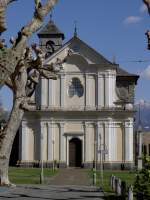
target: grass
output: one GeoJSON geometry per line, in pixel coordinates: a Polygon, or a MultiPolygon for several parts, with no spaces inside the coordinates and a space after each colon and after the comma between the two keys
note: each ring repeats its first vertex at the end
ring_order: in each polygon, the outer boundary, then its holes
{"type": "MultiPolygon", "coordinates": [[[[40,174],[41,170],[38,168],[18,168],[10,167],[9,170],[9,177],[11,182],[15,184],[40,184],[40,174]]],[[[52,169],[46,168],[44,168],[44,172],[45,182],[44,182],[46,185],[46,180],[50,177],[55,175],[59,172],[57,170],[53,172],[52,169]]]]}
{"type": "MultiPolygon", "coordinates": [[[[125,181],[128,186],[134,183],[135,177],[136,176],[135,172],[127,171],[104,171],[103,180],[103,190],[106,192],[112,192],[110,185],[110,178],[112,174],[117,177],[121,179],[123,181],[125,181]]],[[[101,182],[100,176],[100,172],[98,170],[97,175],[97,186],[100,186],[101,182]]],[[[94,177],[93,176],[93,171],[90,171],[90,178],[94,177]]]]}

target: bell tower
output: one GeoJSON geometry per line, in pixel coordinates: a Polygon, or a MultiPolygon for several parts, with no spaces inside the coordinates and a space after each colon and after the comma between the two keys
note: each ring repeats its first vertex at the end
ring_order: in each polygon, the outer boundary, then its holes
{"type": "Polygon", "coordinates": [[[45,56],[45,58],[47,58],[51,55],[58,49],[61,47],[64,39],[65,38],[64,33],[61,32],[57,27],[52,20],[51,18],[50,20],[45,27],[43,27],[39,33],[38,34],[38,35],[40,42],[39,41],[41,49],[46,53],[45,56]]]}

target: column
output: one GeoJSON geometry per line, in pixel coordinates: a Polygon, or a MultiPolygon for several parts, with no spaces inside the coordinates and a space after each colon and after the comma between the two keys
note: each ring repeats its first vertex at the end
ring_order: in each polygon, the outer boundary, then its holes
{"type": "Polygon", "coordinates": [[[133,120],[130,119],[128,122],[125,122],[125,161],[133,162],[133,120]]]}
{"type": "Polygon", "coordinates": [[[48,124],[48,161],[52,161],[53,159],[53,124],[54,123],[50,122],[48,124]]]}
{"type": "Polygon", "coordinates": [[[55,94],[54,95],[53,85],[53,81],[55,80],[49,79],[48,82],[49,86],[48,90],[49,88],[49,95],[48,93],[49,99],[49,107],[52,107],[53,105],[53,97],[55,94]]]}
{"type": "Polygon", "coordinates": [[[25,161],[28,160],[27,155],[27,149],[28,147],[27,142],[28,144],[27,138],[28,140],[27,135],[27,122],[23,121],[22,124],[20,132],[21,134],[19,139],[20,141],[19,147],[20,151],[19,150],[20,154],[20,159],[21,161],[25,161]]]}
{"type": "Polygon", "coordinates": [[[109,100],[110,94],[109,81],[109,74],[107,74],[109,73],[105,74],[105,106],[108,107],[109,107],[109,100]]]}
{"type": "Polygon", "coordinates": [[[44,78],[42,78],[41,81],[41,104],[44,109],[47,105],[48,107],[48,86],[47,88],[48,84],[47,85],[48,81],[48,80],[44,78]]]}
{"type": "Polygon", "coordinates": [[[108,71],[105,75],[105,106],[108,107],[112,107],[113,105],[113,103],[115,99],[114,97],[115,93],[115,76],[113,72],[114,71],[108,71]]]}
{"type": "Polygon", "coordinates": [[[44,155],[43,151],[44,143],[44,134],[45,122],[41,122],[40,124],[41,126],[40,139],[40,160],[44,160],[44,155]]]}
{"type": "Polygon", "coordinates": [[[90,93],[89,89],[90,91],[89,84],[89,77],[87,73],[85,76],[85,106],[87,109],[90,105],[90,98],[89,91],[90,93]]]}
{"type": "Polygon", "coordinates": [[[86,123],[83,123],[84,139],[84,157],[83,162],[85,163],[87,159],[86,150],[87,146],[86,148],[86,141],[87,143],[86,139],[87,141],[86,134],[87,128],[86,123]]]}
{"type": "Polygon", "coordinates": [[[100,161],[100,154],[99,150],[104,150],[105,148],[104,132],[104,126],[102,122],[98,122],[97,125],[97,129],[98,137],[97,135],[98,139],[97,137],[98,145],[97,149],[98,147],[97,151],[98,150],[99,153],[98,154],[98,161],[100,161]]]}
{"type": "Polygon", "coordinates": [[[111,161],[116,161],[117,159],[117,135],[115,126],[116,126],[115,122],[111,122],[111,128],[110,126],[111,132],[111,161]]]}
{"type": "Polygon", "coordinates": [[[88,123],[85,123],[84,127],[85,141],[85,162],[90,162],[91,161],[90,156],[90,138],[89,127],[88,123]]]}
{"type": "Polygon", "coordinates": [[[61,74],[60,79],[60,107],[64,108],[65,104],[65,74],[61,74]]]}
{"type": "Polygon", "coordinates": [[[106,158],[107,161],[112,161],[113,153],[112,147],[114,144],[113,138],[112,135],[112,121],[110,120],[107,122],[105,122],[105,144],[107,148],[108,152],[108,153],[105,158],[106,158]]]}
{"type": "Polygon", "coordinates": [[[104,107],[104,98],[105,100],[104,96],[105,98],[104,84],[104,75],[102,75],[98,74],[97,81],[97,105],[99,110],[101,107],[104,107]]]}
{"type": "Polygon", "coordinates": [[[60,161],[62,162],[66,162],[66,138],[64,134],[64,126],[65,124],[64,123],[60,123],[60,161]]]}

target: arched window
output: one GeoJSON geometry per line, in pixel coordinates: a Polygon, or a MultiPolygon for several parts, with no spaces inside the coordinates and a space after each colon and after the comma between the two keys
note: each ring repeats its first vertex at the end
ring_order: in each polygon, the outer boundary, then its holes
{"type": "Polygon", "coordinates": [[[69,86],[68,93],[69,97],[74,97],[72,96],[77,95],[78,97],[82,97],[83,95],[84,90],[83,86],[81,82],[78,78],[72,78],[71,84],[69,86]]]}

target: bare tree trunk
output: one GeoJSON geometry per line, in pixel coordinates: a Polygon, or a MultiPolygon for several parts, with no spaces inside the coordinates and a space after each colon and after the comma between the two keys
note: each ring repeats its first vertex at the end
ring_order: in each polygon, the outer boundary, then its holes
{"type": "Polygon", "coordinates": [[[0,185],[11,185],[9,180],[8,176],[9,160],[12,147],[13,143],[15,137],[21,122],[24,112],[24,110],[20,108],[20,105],[22,101],[21,97],[20,99],[18,99],[14,98],[14,106],[13,106],[9,121],[8,122],[7,126],[5,129],[3,135],[5,136],[2,138],[0,138],[0,185]]]}
{"type": "MultiPolygon", "coordinates": [[[[31,35],[38,30],[41,26],[43,22],[44,18],[56,3],[59,0],[46,0],[43,6],[40,0],[35,2],[35,9],[33,17],[30,22],[19,31],[17,37],[11,39],[12,47],[9,49],[5,48],[5,45],[0,40],[0,49],[3,53],[1,53],[0,58],[0,86],[1,83],[5,84],[13,91],[14,97],[13,107],[10,116],[9,120],[6,127],[4,131],[0,131],[0,185],[11,185],[8,176],[9,160],[12,147],[15,136],[18,129],[23,118],[24,110],[30,110],[31,105],[28,104],[32,93],[35,89],[35,87],[39,80],[39,75],[46,77],[56,79],[55,71],[54,66],[44,72],[43,63],[43,59],[44,55],[42,51],[36,45],[32,45],[32,49],[27,46],[27,42],[31,35]],[[32,51],[37,55],[37,60],[33,59],[31,55],[32,51]],[[33,74],[29,73],[33,69],[35,70],[33,74]],[[5,58],[3,57],[5,53],[5,58]],[[1,50],[5,50],[4,52],[1,50]]],[[[5,28],[2,19],[4,18],[3,13],[0,13],[0,33],[4,31],[5,28]]],[[[16,0],[0,0],[1,3],[5,3],[5,6],[3,10],[5,10],[7,4],[16,0]]]]}

